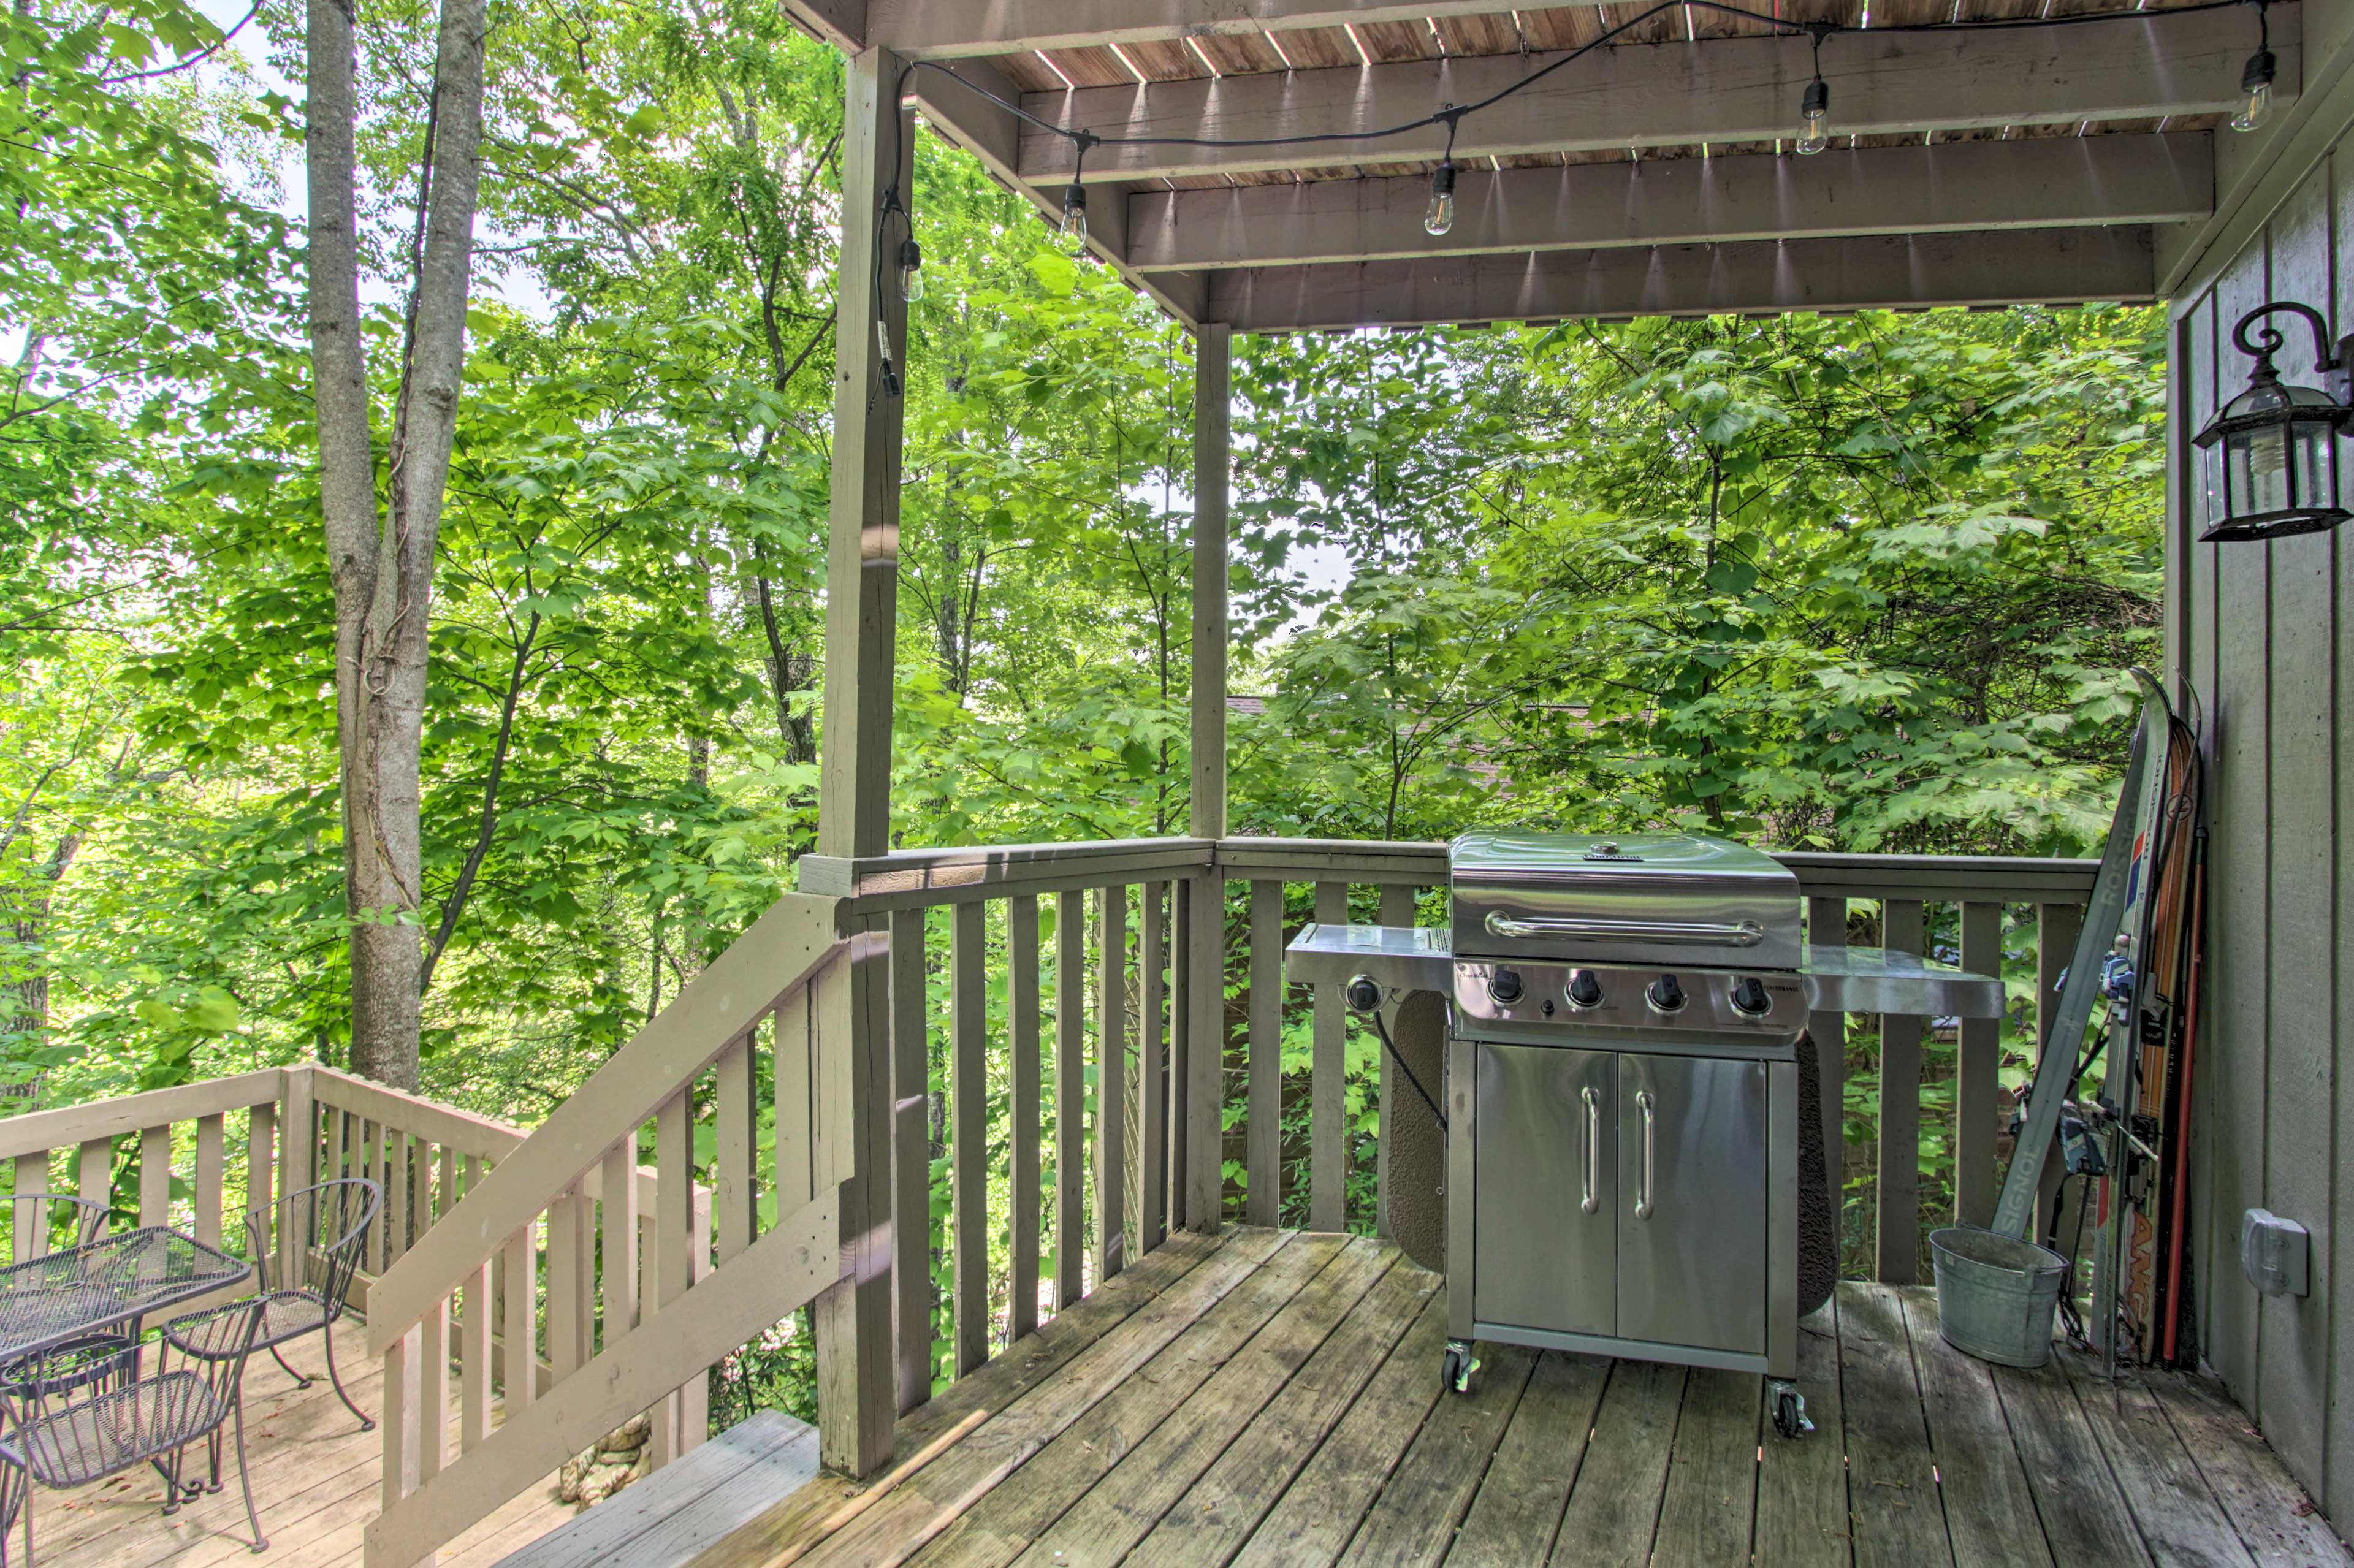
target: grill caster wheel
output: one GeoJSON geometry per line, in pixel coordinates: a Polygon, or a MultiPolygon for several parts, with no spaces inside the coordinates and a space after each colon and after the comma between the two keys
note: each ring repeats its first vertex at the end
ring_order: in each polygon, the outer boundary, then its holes
{"type": "Polygon", "coordinates": [[[1480,1364],[1469,1343],[1458,1340],[1449,1342],[1445,1351],[1442,1363],[1442,1383],[1447,1391],[1460,1394],[1469,1393],[1473,1375],[1479,1369],[1480,1364]]]}
{"type": "Polygon", "coordinates": [[[1769,1385],[1772,1399],[1774,1425],[1778,1435],[1787,1439],[1793,1439],[1815,1429],[1806,1415],[1804,1400],[1795,1384],[1787,1381],[1775,1380],[1769,1385]]]}

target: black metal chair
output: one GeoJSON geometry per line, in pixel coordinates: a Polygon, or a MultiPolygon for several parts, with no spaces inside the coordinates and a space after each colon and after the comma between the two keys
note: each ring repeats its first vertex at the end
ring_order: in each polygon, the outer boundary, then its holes
{"type": "MultiPolygon", "coordinates": [[[[323,1339],[329,1379],[341,1401],[368,1432],[376,1426],[342,1387],[335,1365],[332,1325],[342,1316],[368,1232],[382,1204],[382,1188],[373,1181],[344,1177],[289,1193],[270,1209],[248,1213],[246,1220],[248,1255],[256,1266],[261,1313],[254,1348],[264,1349],[302,1389],[315,1381],[290,1366],[277,1347],[315,1332],[323,1339]],[[274,1218],[275,1247],[263,1216],[274,1218]]],[[[186,1355],[217,1355],[215,1322],[247,1305],[243,1302],[173,1319],[162,1329],[165,1341],[186,1355]]]]}
{"type": "MultiPolygon", "coordinates": [[[[234,1422],[239,1479],[256,1552],[265,1551],[247,1469],[240,1387],[242,1372],[263,1318],[266,1298],[249,1298],[206,1317],[204,1330],[188,1338],[204,1349],[184,1351],[191,1364],[174,1370],[168,1351],[159,1352],[154,1375],[83,1381],[77,1371],[77,1354],[69,1346],[16,1364],[20,1393],[0,1403],[7,1425],[0,1444],[0,1464],[17,1469],[33,1483],[59,1490],[80,1487],[154,1460],[166,1478],[165,1515],[175,1513],[183,1502],[182,1473],[187,1447],[204,1440],[210,1461],[209,1491],[220,1489],[224,1428],[234,1422]]],[[[22,1503],[27,1568],[33,1563],[33,1509],[22,1503]]]]}
{"type": "MultiPolygon", "coordinates": [[[[112,1213],[105,1205],[62,1194],[27,1193],[5,1200],[9,1224],[5,1254],[0,1263],[15,1264],[88,1246],[99,1238],[112,1213]]],[[[66,1380],[80,1388],[134,1372],[140,1330],[134,1323],[80,1337],[39,1358],[38,1376],[48,1393],[58,1393],[66,1380]]],[[[36,1393],[27,1384],[36,1369],[19,1366],[0,1367],[0,1398],[22,1398],[36,1393]]]]}

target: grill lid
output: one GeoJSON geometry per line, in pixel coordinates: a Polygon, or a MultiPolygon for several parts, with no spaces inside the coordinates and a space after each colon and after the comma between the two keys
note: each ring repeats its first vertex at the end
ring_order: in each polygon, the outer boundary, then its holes
{"type": "Polygon", "coordinates": [[[1453,950],[1458,959],[1472,956],[1549,959],[1560,961],[1752,969],[1797,969],[1801,958],[1800,900],[1796,875],[1767,854],[1727,841],[1686,834],[1580,835],[1510,831],[1467,833],[1449,845],[1453,950]]]}

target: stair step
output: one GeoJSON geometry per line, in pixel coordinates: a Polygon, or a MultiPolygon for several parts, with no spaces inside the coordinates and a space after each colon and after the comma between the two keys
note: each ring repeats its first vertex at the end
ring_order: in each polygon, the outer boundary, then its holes
{"type": "Polygon", "coordinates": [[[496,1568],[679,1568],[819,1473],[819,1451],[816,1429],[781,1413],[763,1412],[729,1429],[664,1468],[652,1472],[550,1532],[501,1559],[496,1568]]]}

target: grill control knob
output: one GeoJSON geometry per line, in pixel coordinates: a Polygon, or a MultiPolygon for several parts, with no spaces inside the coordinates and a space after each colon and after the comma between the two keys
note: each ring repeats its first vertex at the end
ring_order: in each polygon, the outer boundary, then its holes
{"type": "Polygon", "coordinates": [[[1363,1014],[1372,1013],[1380,1007],[1383,993],[1380,984],[1368,975],[1360,974],[1350,979],[1344,989],[1343,996],[1345,1004],[1351,1011],[1363,1014]]]}
{"type": "Polygon", "coordinates": [[[1492,973],[1489,985],[1490,995],[1496,1003],[1508,1006],[1519,1001],[1524,992],[1521,976],[1514,970],[1500,968],[1492,973]]]}
{"type": "Polygon", "coordinates": [[[1588,1010],[1600,1006],[1605,996],[1598,979],[1592,971],[1580,970],[1574,973],[1567,986],[1568,1000],[1575,1008],[1588,1010]]]}
{"type": "Polygon", "coordinates": [[[1647,990],[1648,999],[1654,1009],[1664,1013],[1672,1013],[1681,1011],[1686,1004],[1686,996],[1680,983],[1672,974],[1661,974],[1647,990]]]}
{"type": "Polygon", "coordinates": [[[1744,1015],[1755,1016],[1762,1015],[1771,1010],[1772,1001],[1761,979],[1754,976],[1744,976],[1735,980],[1732,989],[1731,1001],[1734,1009],[1744,1015]]]}

